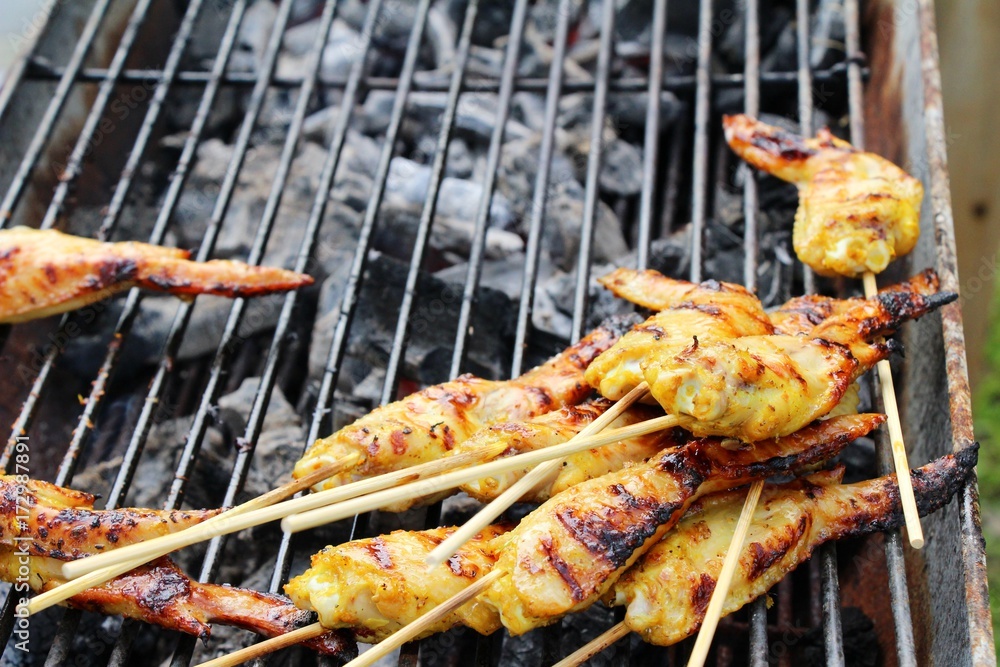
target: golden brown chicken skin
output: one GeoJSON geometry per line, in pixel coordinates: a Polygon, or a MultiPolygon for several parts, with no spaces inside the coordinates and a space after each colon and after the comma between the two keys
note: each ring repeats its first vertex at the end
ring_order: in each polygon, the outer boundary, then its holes
{"type": "Polygon", "coordinates": [[[109,243],[69,235],[53,230],[37,230],[23,227],[0,230],[0,323],[16,323],[75,310],[135,286],[182,296],[210,294],[228,297],[249,297],[294,289],[313,283],[312,277],[279,268],[252,266],[229,260],[198,262],[188,260],[188,251],[135,242],[109,243]]]}
{"type": "MultiPolygon", "coordinates": [[[[617,296],[630,302],[656,311],[668,309],[677,302],[678,282],[654,270],[639,271],[626,268],[619,268],[598,280],[602,285],[617,296]]],[[[791,299],[767,314],[776,334],[797,335],[810,333],[814,327],[830,317],[842,314],[857,304],[859,298],[841,299],[819,295],[804,295],[791,299]]],[[[883,288],[880,292],[913,292],[924,295],[930,295],[939,291],[939,278],[932,268],[924,271],[903,282],[883,288]]]]}
{"type": "MultiPolygon", "coordinates": [[[[426,558],[434,548],[454,532],[456,528],[439,528],[421,531],[396,531],[383,536],[349,542],[336,547],[327,547],[313,556],[310,569],[287,583],[285,591],[300,608],[317,612],[324,627],[351,629],[359,640],[371,643],[380,641],[461,591],[492,569],[495,558],[486,547],[491,540],[506,532],[506,526],[496,525],[487,528],[466,544],[445,563],[428,572],[426,558]]],[[[443,631],[461,623],[483,634],[491,633],[500,627],[499,617],[492,608],[474,599],[438,621],[423,636],[443,631]]]]}
{"type": "Polygon", "coordinates": [[[895,258],[911,251],[919,238],[919,212],[924,190],[920,182],[881,156],[857,150],[848,143],[833,136],[828,129],[820,130],[816,138],[808,139],[743,115],[723,117],[726,139],[733,150],[751,165],[799,186],[799,203],[793,233],[793,245],[800,259],[820,275],[856,277],[865,272],[879,273],[895,258]]]}
{"type": "MultiPolygon", "coordinates": [[[[722,612],[726,616],[763,594],[805,560],[821,543],[902,527],[903,517],[895,475],[843,486],[838,483],[840,474],[830,471],[787,484],[766,486],[754,514],[722,612]]],[[[735,529],[746,494],[743,490],[705,497],[689,510],[682,521],[617,581],[604,600],[610,605],[627,605],[625,624],[649,643],[671,645],[695,633],[701,625],[735,529]]],[[[976,461],[977,445],[952,456],[946,456],[911,472],[920,516],[930,514],[946,504],[971,473],[976,461]]]]}
{"type": "MultiPolygon", "coordinates": [[[[59,568],[62,563],[182,530],[219,514],[221,510],[169,511],[126,508],[114,510],[94,510],[92,495],[32,479],[0,476],[0,579],[15,584],[15,593],[44,592],[65,582],[59,568]]],[[[65,605],[111,615],[119,614],[204,638],[210,636],[210,623],[231,625],[274,637],[312,622],[310,614],[295,607],[287,598],[234,587],[200,583],[190,579],[167,558],[161,558],[70,598],[65,605]]],[[[357,649],[344,634],[328,633],[306,644],[322,653],[346,655],[357,649]]]]}
{"type": "MultiPolygon", "coordinates": [[[[574,406],[568,406],[527,421],[496,424],[478,432],[457,448],[457,452],[492,446],[496,443],[503,443],[508,446],[503,455],[508,456],[567,442],[614,404],[605,398],[596,398],[574,406]]],[[[568,456],[555,476],[531,490],[522,500],[526,502],[542,502],[554,495],[578,483],[618,470],[628,463],[644,461],[667,447],[683,444],[688,438],[687,434],[679,429],[671,429],[623,440],[568,456]]],[[[494,499],[526,474],[530,468],[483,479],[463,486],[461,490],[480,501],[487,502],[494,499]]],[[[619,428],[652,419],[663,414],[658,408],[635,404],[609,425],[609,429],[619,428]]]]}
{"type": "Polygon", "coordinates": [[[549,361],[512,380],[492,381],[466,375],[445,383],[429,387],[398,401],[380,407],[330,436],[316,441],[296,464],[293,475],[297,478],[356,454],[361,458],[356,466],[317,485],[317,489],[330,488],[363,478],[408,467],[449,455],[457,446],[483,427],[499,422],[525,420],[583,400],[593,391],[584,380],[584,371],[597,355],[610,347],[635,320],[631,318],[613,318],[549,361]]]}
{"type": "Polygon", "coordinates": [[[699,440],[620,471],[576,485],[547,501],[524,519],[513,531],[494,540],[499,556],[495,567],[509,574],[499,579],[480,597],[500,613],[503,624],[514,635],[554,622],[562,616],[589,606],[612,586],[618,577],[669,530],[697,497],[829,459],[854,439],[871,431],[885,419],[880,415],[850,415],[816,423],[791,436],[748,446],[716,439],[699,440]]]}
{"type": "Polygon", "coordinates": [[[182,530],[219,514],[222,510],[195,510],[187,511],[126,508],[111,510],[93,510],[94,496],[38,480],[3,475],[0,479],[0,548],[15,548],[20,544],[28,545],[32,555],[71,560],[126,544],[147,540],[182,530]]]}
{"type": "Polygon", "coordinates": [[[881,294],[871,299],[861,300],[844,314],[829,318],[813,329],[809,337],[777,335],[703,341],[697,336],[690,336],[689,345],[678,354],[651,355],[642,360],[642,369],[652,395],[668,413],[678,417],[681,426],[698,436],[726,436],[749,442],[790,434],[808,423],[831,412],[862,373],[899,348],[893,341],[868,343],[873,338],[894,330],[905,320],[918,317],[954,299],[954,294],[944,293],[928,296],[905,292],[881,294]]]}
{"type": "MultiPolygon", "coordinates": [[[[714,281],[707,281],[697,284],[660,277],[662,310],[631,330],[607,351],[598,356],[588,368],[585,377],[586,381],[608,399],[619,400],[643,381],[640,362],[651,354],[671,355],[681,351],[690,343],[692,332],[703,339],[732,338],[741,336],[770,334],[773,329],[758,299],[742,286],[714,281]]],[[[604,285],[614,285],[622,269],[603,278],[604,285]]],[[[648,272],[643,272],[642,278],[656,279],[648,272]]]]}

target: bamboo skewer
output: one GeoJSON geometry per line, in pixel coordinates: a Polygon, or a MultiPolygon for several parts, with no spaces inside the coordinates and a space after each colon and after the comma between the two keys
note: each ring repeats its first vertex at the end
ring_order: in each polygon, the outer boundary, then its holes
{"type": "Polygon", "coordinates": [[[461,591],[416,620],[410,623],[345,665],[344,667],[369,667],[379,660],[407,642],[416,638],[439,620],[461,607],[484,591],[497,580],[506,575],[506,571],[498,570],[493,570],[475,582],[467,588],[461,591]]]}
{"type": "MultiPolygon", "coordinates": [[[[266,508],[260,507],[245,513],[236,520],[231,510],[223,515],[233,523],[218,527],[218,532],[204,529],[208,521],[183,531],[145,542],[128,546],[84,559],[67,563],[62,566],[62,574],[68,580],[74,580],[101,568],[114,564],[128,562],[136,566],[160,555],[215,537],[283,518],[291,514],[307,511],[383,489],[436,475],[453,468],[473,464],[499,455],[506,447],[500,443],[471,452],[464,452],[455,456],[437,460],[315,493],[266,508]]],[[[315,472],[302,480],[314,479],[315,472]]],[[[314,484],[326,477],[320,477],[314,484]]]]}
{"type": "Polygon", "coordinates": [[[275,651],[307,641],[323,635],[327,630],[318,622],[272,638],[205,662],[201,663],[196,667],[233,667],[257,658],[262,657],[275,651]]]}
{"type": "Polygon", "coordinates": [[[577,667],[623,638],[631,632],[624,621],[618,623],[565,658],[556,663],[553,667],[577,667]]]}
{"type": "MultiPolygon", "coordinates": [[[[895,471],[897,476],[902,507],[910,545],[916,549],[922,548],[925,542],[912,484],[909,465],[903,437],[890,364],[888,360],[878,361],[877,368],[884,406],[887,417],[887,422],[895,471]]],[[[863,277],[865,295],[870,298],[876,295],[878,291],[875,276],[872,272],[866,272],[863,277]]]]}
{"type": "Polygon", "coordinates": [[[635,437],[676,426],[679,420],[672,416],[663,416],[653,419],[600,433],[542,449],[523,453],[477,466],[453,471],[432,479],[427,479],[357,498],[341,503],[285,517],[282,521],[283,531],[294,533],[402,501],[436,494],[482,478],[516,470],[615,442],[627,438],[635,437]]]}
{"type": "MultiPolygon", "coordinates": [[[[562,457],[538,466],[489,503],[480,511],[433,550],[426,559],[429,568],[433,568],[449,559],[467,542],[489,525],[507,509],[535,487],[558,472],[566,457],[562,457]]],[[[643,381],[596,419],[568,441],[571,443],[586,438],[604,430],[634,403],[644,397],[648,392],[648,384],[643,381]]]]}
{"type": "MultiPolygon", "coordinates": [[[[300,479],[292,481],[211,518],[192,528],[221,528],[238,516],[257,512],[310,487],[339,472],[346,466],[352,465],[351,461],[344,460],[321,468],[300,479]]],[[[146,562],[174,550],[170,549],[141,562],[127,561],[121,563],[100,565],[87,574],[33,597],[27,604],[27,612],[31,615],[64,601],[89,588],[97,586],[146,562]]],[[[153,540],[137,544],[144,545],[153,545],[162,539],[180,536],[188,532],[189,529],[153,540]]],[[[96,557],[75,561],[80,564],[95,559],[96,557]]]]}
{"type": "Polygon", "coordinates": [[[688,667],[702,667],[707,659],[713,637],[717,628],[732,581],[754,513],[762,491],[764,482],[759,481],[752,484],[746,499],[707,609],[688,663],[688,667]]]}

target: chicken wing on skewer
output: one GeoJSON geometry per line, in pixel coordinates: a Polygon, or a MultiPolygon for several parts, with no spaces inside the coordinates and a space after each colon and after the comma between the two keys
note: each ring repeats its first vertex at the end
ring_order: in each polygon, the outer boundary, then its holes
{"type": "MultiPolygon", "coordinates": [[[[586,381],[604,396],[612,400],[619,400],[643,380],[640,363],[647,355],[678,353],[690,344],[690,336],[695,331],[702,339],[733,338],[741,336],[771,334],[773,329],[758,299],[742,286],[714,281],[695,284],[661,277],[661,283],[665,288],[660,304],[666,307],[624,335],[616,344],[596,358],[585,374],[586,381]]],[[[614,281],[617,272],[613,272],[604,282],[614,281]]]]}
{"type": "Polygon", "coordinates": [[[854,439],[871,431],[885,419],[880,415],[849,415],[816,423],[791,436],[752,445],[726,447],[721,439],[699,440],[657,456],[646,462],[576,485],[547,501],[524,519],[513,531],[494,540],[499,556],[495,567],[507,572],[480,596],[499,611],[504,626],[514,635],[554,622],[562,616],[589,606],[613,585],[617,578],[670,529],[699,495],[723,490],[829,459],[854,439]]]}
{"type": "Polygon", "coordinates": [[[857,377],[899,347],[892,342],[867,343],[870,339],[896,329],[906,319],[918,317],[955,299],[955,294],[941,293],[926,297],[912,293],[892,293],[861,301],[847,313],[828,319],[814,329],[809,337],[776,335],[705,341],[691,335],[688,346],[678,354],[651,355],[643,360],[642,369],[653,396],[668,413],[680,418],[680,425],[698,436],[719,435],[750,442],[788,434],[833,411],[857,377]]]}
{"type": "Polygon", "coordinates": [[[53,230],[42,231],[23,227],[0,230],[0,323],[16,323],[74,310],[136,286],[183,296],[210,294],[228,297],[248,297],[294,289],[313,283],[312,277],[279,268],[252,266],[235,261],[221,260],[198,262],[188,260],[188,251],[135,242],[109,243],[69,235],[53,230]]]}
{"type": "MultiPolygon", "coordinates": [[[[488,446],[497,442],[508,443],[508,448],[503,455],[513,455],[563,443],[569,440],[614,404],[605,398],[596,398],[575,406],[568,406],[527,421],[496,424],[478,432],[457,448],[456,452],[488,446]]],[[[542,502],[554,495],[578,483],[621,469],[626,463],[643,461],[667,447],[683,444],[689,436],[678,428],[631,438],[568,456],[556,476],[531,490],[530,494],[521,499],[526,502],[542,502]]],[[[484,502],[491,501],[524,476],[530,468],[484,479],[462,486],[461,490],[484,502]]],[[[632,406],[607,427],[618,428],[646,421],[663,414],[658,408],[636,404],[632,406]]]]}
{"type": "MultiPolygon", "coordinates": [[[[165,557],[135,569],[96,587],[88,589],[70,598],[65,604],[70,607],[110,615],[120,615],[206,639],[212,634],[210,624],[229,625],[252,631],[267,637],[278,636],[309,624],[313,619],[309,612],[298,608],[286,598],[242,588],[203,583],[192,580],[165,557]]],[[[48,557],[24,556],[5,547],[0,549],[0,580],[18,582],[26,559],[29,567],[28,584],[34,592],[43,592],[64,583],[58,567],[63,561],[48,557]]],[[[305,643],[308,647],[325,654],[351,657],[356,651],[356,644],[342,632],[332,631],[305,643]]]]}
{"type": "Polygon", "coordinates": [[[584,381],[584,371],[597,355],[607,349],[637,320],[633,317],[610,319],[578,342],[547,362],[512,380],[492,381],[466,375],[445,383],[432,386],[393,403],[380,407],[330,436],[316,441],[296,464],[293,474],[298,478],[355,453],[363,457],[357,466],[325,481],[316,488],[331,488],[358,479],[407,467],[446,456],[458,445],[484,426],[499,422],[525,420],[582,400],[593,391],[584,381]]]}
{"type": "MultiPolygon", "coordinates": [[[[602,285],[617,296],[637,305],[658,311],[670,308],[676,302],[677,282],[654,270],[637,271],[633,269],[619,268],[598,280],[602,285]]],[[[844,313],[857,304],[860,298],[842,299],[818,295],[805,295],[791,299],[774,310],[768,311],[767,316],[774,328],[773,333],[791,335],[806,334],[826,319],[844,313]]],[[[880,292],[913,292],[924,295],[936,294],[939,290],[939,279],[934,269],[927,269],[904,282],[886,287],[880,292]]]]}
{"type": "MultiPolygon", "coordinates": [[[[428,572],[425,559],[434,548],[454,532],[455,528],[438,528],[421,531],[396,531],[387,535],[349,542],[336,547],[327,547],[313,556],[310,569],[285,585],[285,591],[298,607],[317,612],[324,628],[350,628],[359,640],[371,643],[382,640],[470,585],[492,569],[495,559],[487,547],[490,541],[508,530],[504,525],[490,526],[468,542],[447,562],[428,572]]],[[[422,636],[440,632],[462,623],[483,634],[490,634],[500,627],[499,615],[489,606],[474,600],[441,619],[422,636]]]]}
{"type": "MultiPolygon", "coordinates": [[[[94,510],[94,496],[41,481],[5,476],[0,478],[0,580],[15,583],[17,592],[27,592],[22,586],[39,593],[65,583],[59,567],[62,563],[182,530],[219,514],[221,510],[170,511],[127,508],[112,510],[94,510]]],[[[110,614],[119,614],[197,636],[209,637],[211,623],[219,623],[251,630],[270,637],[288,632],[311,622],[310,614],[295,607],[285,598],[234,587],[205,584],[191,580],[165,557],[67,599],[67,606],[110,614]]],[[[322,653],[346,655],[356,649],[344,634],[327,633],[307,644],[322,653]]]]}
{"type": "Polygon", "coordinates": [[[751,165],[799,186],[799,203],[793,231],[793,245],[800,259],[820,275],[856,277],[866,272],[880,273],[895,258],[911,251],[919,238],[919,212],[924,190],[920,182],[881,156],[857,150],[848,143],[833,136],[828,129],[820,130],[816,138],[807,139],[777,127],[771,126],[744,115],[724,116],[725,135],[731,148],[751,165]]]}
{"type": "MultiPolygon", "coordinates": [[[[826,471],[800,481],[765,488],[757,506],[723,610],[726,616],[763,594],[810,556],[815,548],[824,542],[902,527],[903,521],[896,475],[840,486],[837,475],[826,471]]],[[[683,520],[617,581],[604,600],[611,605],[627,605],[625,624],[649,643],[671,645],[695,633],[701,624],[731,541],[746,495],[742,490],[706,497],[690,510],[683,520]]],[[[924,517],[945,505],[971,473],[976,461],[977,446],[946,456],[911,472],[920,515],[924,517]]]]}

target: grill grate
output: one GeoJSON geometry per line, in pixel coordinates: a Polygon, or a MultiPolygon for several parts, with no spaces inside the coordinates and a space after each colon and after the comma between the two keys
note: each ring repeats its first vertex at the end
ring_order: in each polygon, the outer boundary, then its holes
{"type": "MultiPolygon", "coordinates": [[[[486,78],[468,73],[480,0],[465,3],[448,84],[418,78],[418,59],[432,9],[432,0],[419,0],[398,76],[374,75],[369,56],[382,21],[398,0],[368,2],[357,57],[345,79],[323,75],[322,57],[340,8],[335,0],[324,3],[310,57],[301,77],[278,73],[277,62],[297,3],[282,0],[255,75],[229,68],[250,3],[188,1],[161,67],[144,66],[138,55],[159,2],[137,0],[106,68],[91,62],[100,39],[110,39],[111,2],[96,0],[65,64],[51,63],[38,53],[44,31],[0,97],[0,130],[11,121],[13,104],[33,86],[56,85],[24,151],[4,166],[11,172],[0,209],[0,227],[29,215],[25,201],[38,168],[67,118],[75,91],[96,89],[66,164],[45,205],[41,226],[74,226],[75,194],[86,172],[111,99],[121,85],[148,85],[153,92],[95,233],[100,239],[131,236],[121,225],[171,97],[201,98],[158,207],[149,242],[165,243],[221,93],[250,89],[227,169],[196,258],[212,258],[269,98],[276,93],[294,96],[294,110],[285,127],[283,146],[247,261],[262,262],[304,134],[306,117],[320,97],[336,91],[340,102],[296,261],[296,270],[310,269],[351,128],[357,124],[355,106],[371,91],[395,91],[394,99],[319,387],[301,387],[297,334],[312,312],[299,292],[284,296],[273,335],[249,341],[239,332],[248,303],[234,300],[214,358],[200,366],[177,361],[195,306],[186,302],[178,309],[149,385],[131,392],[142,400],[105,506],[115,508],[125,501],[161,404],[170,399],[192,418],[164,506],[179,508],[222,392],[246,375],[261,377],[223,500],[232,505],[243,488],[273,391],[287,386],[311,412],[306,443],[330,431],[336,384],[342,373],[398,139],[411,91],[446,93],[430,174],[429,196],[422,207],[381,392],[382,404],[398,396],[408,339],[460,102],[466,94],[496,92],[495,121],[489,142],[450,367],[452,377],[467,369],[471,329],[483,272],[491,201],[497,189],[505,132],[517,92],[544,94],[540,150],[529,218],[510,375],[518,375],[527,363],[561,100],[573,92],[594,93],[578,262],[574,277],[571,339],[578,340],[586,326],[608,100],[619,92],[647,92],[640,195],[621,210],[634,213],[636,267],[648,266],[652,239],[668,235],[691,206],[690,280],[701,281],[712,215],[713,147],[718,137],[714,93],[741,90],[744,111],[757,116],[763,94],[796,93],[800,127],[814,129],[814,90],[834,89],[846,97],[851,140],[864,144],[863,59],[858,0],[843,0],[847,57],[831,66],[813,70],[809,58],[810,1],[795,0],[796,71],[761,71],[761,25],[770,19],[757,0],[742,2],[745,36],[743,73],[713,72],[719,3],[702,0],[698,6],[695,73],[665,73],[665,30],[676,3],[651,1],[652,40],[647,77],[615,75],[616,3],[603,3],[595,74],[590,81],[566,73],[575,1],[559,0],[548,77],[519,76],[530,9],[528,0],[515,0],[500,77],[486,78]],[[209,71],[182,66],[200,19],[213,10],[228,17],[209,71]],[[694,104],[691,120],[677,123],[664,139],[660,121],[663,91],[675,92],[694,104]],[[690,182],[681,176],[688,157],[692,166],[690,182]]],[[[720,631],[715,664],[789,664],[787,655],[777,655],[769,638],[796,625],[795,598],[808,598],[810,624],[822,627],[827,664],[844,664],[836,546],[828,544],[811,563],[804,597],[800,578],[787,577],[774,593],[778,609],[769,613],[762,598],[720,631]]],[[[117,387],[113,382],[123,348],[143,307],[139,290],[130,291],[54,476],[55,483],[69,486],[117,387]]],[[[902,540],[896,531],[884,538],[898,665],[917,665],[902,540]]],[[[21,399],[0,464],[9,470],[15,437],[31,431],[56,380],[62,349],[51,345],[21,399]]],[[[743,283],[757,289],[760,199],[755,178],[744,178],[743,283]]],[[[71,610],[63,613],[45,664],[64,664],[80,658],[73,649],[83,614],[71,610]]],[[[964,369],[948,360],[955,442],[969,441],[964,369]]],[[[614,661],[684,663],[687,647],[656,649],[623,642],[615,650],[614,661]]],[[[975,561],[979,526],[974,485],[965,491],[962,528],[964,558],[975,561]]],[[[108,665],[141,664],[131,648],[143,625],[126,620],[119,629],[108,665]]],[[[932,177],[932,207],[939,225],[951,229],[942,153],[932,177]]],[[[288,575],[296,546],[283,536],[269,587],[277,592],[288,575]]],[[[213,580],[226,553],[225,539],[215,539],[207,547],[198,578],[213,580]]],[[[497,664],[504,640],[495,637],[477,641],[476,664],[497,664]]],[[[183,636],[173,650],[172,665],[189,664],[196,641],[183,636]]],[[[0,614],[0,634],[11,637],[15,596],[9,594],[0,614]]],[[[961,356],[961,323],[945,317],[945,338],[960,342],[947,353],[961,356]]],[[[403,649],[398,664],[416,664],[420,648],[414,644],[403,649]]],[[[545,659],[555,657],[559,639],[547,630],[545,659]]],[[[880,442],[880,474],[891,468],[887,443],[880,442]]],[[[804,269],[801,283],[807,292],[817,289],[813,275],[804,269]]],[[[953,250],[944,248],[940,264],[952,269],[953,250]]],[[[944,287],[957,287],[954,271],[944,270],[944,287]]],[[[54,331],[62,331],[75,320],[73,314],[62,317],[54,331]]],[[[5,327],[0,344],[9,344],[12,331],[5,327]]],[[[366,530],[359,517],[350,534],[366,530]]],[[[923,31],[933,37],[932,15],[923,31]]],[[[942,150],[943,142],[930,142],[932,151],[942,150]]],[[[930,136],[941,129],[928,122],[930,136]]],[[[932,56],[929,77],[937,76],[932,56]]]]}

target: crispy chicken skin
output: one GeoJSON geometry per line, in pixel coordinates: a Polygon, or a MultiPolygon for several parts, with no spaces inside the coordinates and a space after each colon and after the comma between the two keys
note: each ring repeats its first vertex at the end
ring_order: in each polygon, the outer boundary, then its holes
{"type": "MultiPolygon", "coordinates": [[[[810,556],[815,548],[825,542],[903,526],[903,518],[895,475],[849,485],[838,485],[839,473],[825,472],[789,484],[766,487],[758,503],[723,610],[726,616],[763,594],[810,556]]],[[[700,626],[734,532],[746,494],[743,490],[708,496],[691,508],[682,521],[617,581],[604,600],[611,605],[628,605],[624,623],[648,642],[668,646],[695,633],[700,626]]],[[[978,446],[973,446],[957,454],[943,457],[911,473],[920,516],[925,516],[946,504],[971,473],[976,461],[978,446]]]]}
{"type": "Polygon", "coordinates": [[[609,589],[620,575],[677,523],[690,504],[700,496],[786,472],[829,459],[854,439],[866,434],[883,421],[883,415],[851,415],[819,422],[787,437],[746,446],[717,439],[698,440],[656,456],[649,461],[577,485],[550,499],[522,520],[513,531],[496,539],[493,548],[500,554],[495,566],[510,574],[497,580],[481,597],[499,612],[504,626],[514,635],[554,622],[563,615],[588,607],[609,589]]]}
{"type": "MultiPolygon", "coordinates": [[[[422,531],[398,531],[382,536],[349,542],[336,547],[327,547],[313,556],[310,569],[287,584],[285,590],[298,607],[317,612],[324,628],[350,628],[359,640],[371,643],[384,639],[406,624],[415,620],[460,591],[491,570],[495,559],[485,547],[493,539],[507,531],[506,526],[490,526],[468,542],[447,562],[428,572],[425,559],[434,548],[454,532],[455,528],[439,528],[422,531]]],[[[491,633],[500,627],[499,617],[492,608],[476,599],[435,623],[422,637],[461,624],[484,634],[491,633]]]]}
{"type": "Polygon", "coordinates": [[[882,293],[871,299],[861,300],[846,312],[826,320],[812,330],[808,337],[777,335],[703,341],[699,335],[690,336],[688,346],[678,354],[650,355],[640,364],[651,393],[667,413],[679,417],[682,426],[697,436],[726,436],[749,442],[789,434],[834,410],[852,383],[865,371],[899,347],[893,341],[869,343],[872,338],[894,331],[905,320],[918,317],[956,298],[951,292],[925,296],[911,292],[882,293]]]}
{"type": "Polygon", "coordinates": [[[808,139],[743,115],[724,116],[725,135],[730,147],[752,166],[799,186],[799,203],[793,231],[793,245],[800,259],[820,275],[856,277],[867,271],[880,273],[895,257],[911,252],[919,237],[919,212],[924,190],[920,182],[886,159],[874,154],[857,150],[848,143],[833,136],[828,129],[819,130],[816,138],[808,139]]]}
{"type": "Polygon", "coordinates": [[[53,230],[40,231],[22,226],[0,231],[0,323],[16,323],[74,310],[135,286],[182,296],[211,294],[234,298],[254,296],[299,288],[314,282],[309,276],[278,268],[251,266],[239,262],[224,260],[197,262],[188,260],[188,251],[135,242],[109,243],[69,235],[53,230]]]}
{"type": "MultiPolygon", "coordinates": [[[[24,578],[23,566],[28,563],[27,586],[39,593],[64,583],[59,567],[61,563],[182,530],[218,514],[221,510],[169,511],[126,508],[115,510],[93,510],[94,496],[41,481],[10,476],[0,477],[0,579],[12,583],[24,578]]],[[[310,614],[295,607],[286,598],[233,587],[198,583],[188,578],[167,558],[162,558],[68,599],[67,606],[109,614],[119,614],[204,638],[209,636],[211,622],[232,625],[272,637],[310,623],[310,614]]],[[[322,653],[345,655],[356,649],[344,634],[328,633],[307,644],[322,653]]]]}
{"type": "Polygon", "coordinates": [[[637,320],[628,317],[610,319],[578,342],[547,362],[512,380],[492,381],[465,374],[451,381],[429,387],[393,403],[380,407],[330,436],[316,441],[296,464],[293,475],[298,478],[355,453],[362,458],[356,466],[317,485],[316,489],[331,488],[359,479],[407,467],[446,456],[475,432],[493,423],[529,419],[564,406],[578,403],[591,393],[591,387],[584,382],[584,371],[597,355],[610,347],[637,320]]]}
{"type": "MultiPolygon", "coordinates": [[[[637,305],[658,311],[670,308],[676,301],[678,282],[654,270],[639,271],[626,268],[619,268],[598,280],[602,285],[617,296],[637,305]]],[[[814,327],[831,317],[842,314],[857,304],[859,298],[841,299],[818,295],[806,295],[793,298],[767,314],[776,334],[797,335],[810,333],[814,327]]],[[[880,292],[913,292],[924,295],[935,294],[939,289],[939,279],[934,269],[927,269],[904,282],[883,288],[880,292]]]]}
{"type": "MultiPolygon", "coordinates": [[[[631,293],[642,293],[642,281],[657,280],[661,287],[659,304],[663,309],[627,333],[614,345],[595,359],[587,369],[584,379],[608,399],[619,400],[643,380],[640,364],[642,359],[652,354],[672,355],[681,351],[690,344],[692,332],[704,340],[770,334],[773,329],[758,299],[742,286],[714,281],[697,284],[670,279],[647,271],[631,284],[636,287],[631,293]]],[[[627,270],[619,269],[601,280],[606,285],[617,285],[619,277],[627,275],[627,270]]]]}
{"type": "MultiPolygon", "coordinates": [[[[613,403],[605,398],[596,398],[575,406],[567,406],[531,420],[496,424],[477,432],[455,450],[460,451],[489,446],[497,442],[507,443],[508,448],[503,455],[509,456],[566,442],[606,411],[613,403]]],[[[680,445],[687,440],[686,434],[678,428],[628,439],[568,456],[555,477],[534,488],[522,501],[529,502],[542,502],[554,495],[578,483],[621,469],[626,463],[643,461],[667,447],[680,445]]],[[[469,495],[484,502],[494,499],[526,474],[530,468],[480,480],[460,487],[469,495]]],[[[618,428],[641,422],[662,415],[662,411],[651,406],[633,405],[607,427],[618,428]]]]}
{"type": "Polygon", "coordinates": [[[23,479],[20,485],[16,476],[1,476],[0,481],[0,549],[14,549],[25,537],[30,538],[29,542],[21,542],[29,547],[31,555],[71,560],[126,544],[150,539],[182,530],[218,514],[221,510],[174,511],[126,508],[111,510],[94,510],[92,495],[37,480],[23,479]]]}

